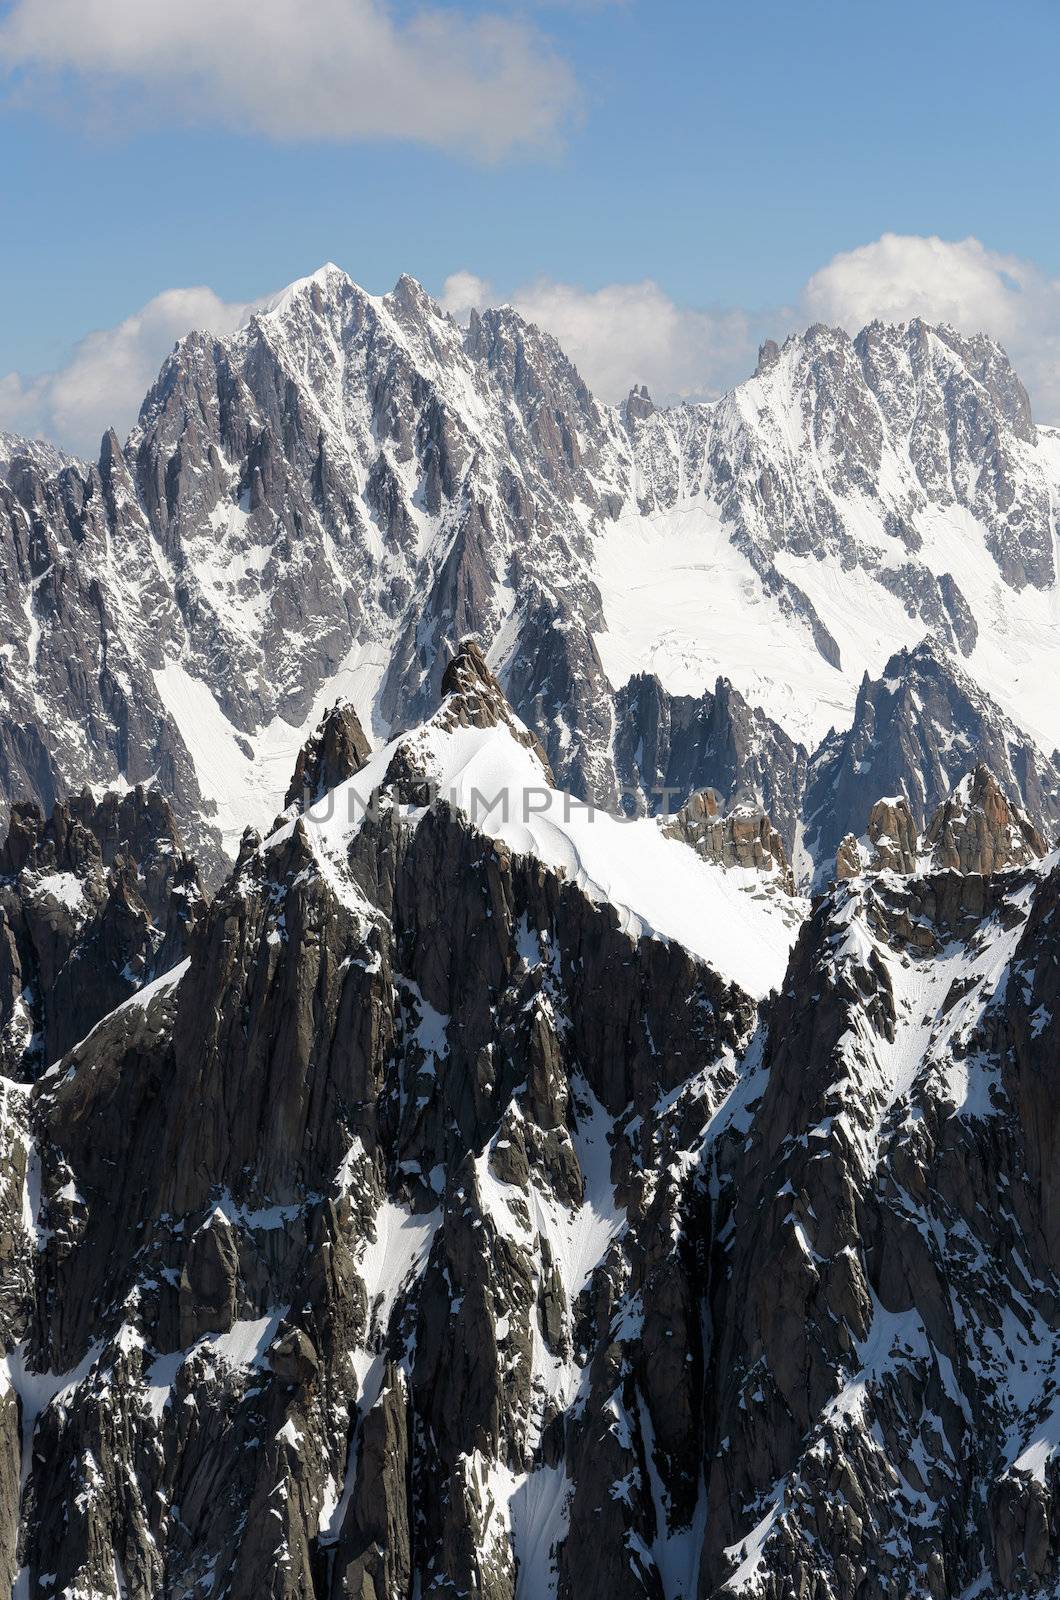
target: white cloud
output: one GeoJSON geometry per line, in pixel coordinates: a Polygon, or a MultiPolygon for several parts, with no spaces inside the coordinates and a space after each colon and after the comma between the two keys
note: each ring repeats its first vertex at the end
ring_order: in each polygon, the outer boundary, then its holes
{"type": "Polygon", "coordinates": [[[936,237],[884,234],[878,241],[838,254],[807,281],[801,301],[807,319],[835,323],[855,332],[871,320],[902,321],[918,316],[931,323],[948,322],[964,333],[986,332],[1000,341],[1028,389],[1039,421],[1060,419],[1060,281],[1050,279],[1030,261],[988,250],[978,240],[946,241],[936,237]]]}
{"type": "Polygon", "coordinates": [[[161,293],[114,328],[91,332],[77,344],[69,361],[58,371],[28,378],[15,373],[0,377],[0,430],[49,438],[75,453],[94,458],[103,432],[112,425],[123,438],[135,419],[143,399],[174,343],[193,329],[218,334],[230,332],[245,322],[256,307],[269,302],[227,303],[207,287],[175,288],[161,293]]]}
{"type": "Polygon", "coordinates": [[[107,101],[115,85],[134,91],[150,115],[161,109],[283,139],[401,138],[463,150],[488,161],[520,145],[550,145],[574,106],[578,94],[572,71],[532,26],[514,16],[464,15],[452,7],[422,7],[398,21],[388,0],[96,0],[14,0],[0,23],[0,65],[19,75],[24,93],[72,72],[82,88],[107,101]]]}
{"type": "MultiPolygon", "coordinates": [[[[679,307],[653,279],[590,290],[542,278],[516,291],[508,300],[521,314],[553,334],[596,394],[612,403],[624,399],[634,383],[645,383],[657,401],[712,397],[745,372],[753,351],[750,316],[742,310],[702,311],[679,307]]],[[[496,303],[489,282],[463,270],[446,279],[441,304],[461,320],[472,307],[496,303]]]]}
{"type": "Polygon", "coordinates": [[[445,281],[439,301],[443,309],[461,323],[466,323],[473,308],[480,310],[495,302],[491,282],[466,269],[450,275],[445,281]]]}
{"type": "MultiPolygon", "coordinates": [[[[714,396],[752,371],[757,343],[766,335],[778,338],[815,321],[841,325],[853,333],[875,318],[895,322],[918,316],[931,323],[948,322],[964,333],[985,332],[1000,340],[1029,391],[1036,417],[1043,421],[1060,421],[1060,281],[1050,279],[1030,261],[988,250],[979,241],[885,234],[877,241],[837,255],[810,277],[792,306],[764,312],[737,309],[702,311],[681,307],[654,282],[614,284],[592,292],[544,278],[513,292],[509,300],[519,311],[554,334],[596,392],[612,402],[625,396],[633,382],[645,382],[657,401],[714,396]]],[[[470,307],[496,302],[489,283],[464,270],[447,279],[442,301],[456,315],[465,317],[470,307]]]]}
{"type": "Polygon", "coordinates": [[[990,252],[974,238],[953,242],[931,237],[885,234],[877,241],[837,255],[809,279],[802,298],[809,315],[856,330],[875,318],[896,323],[919,316],[930,322],[947,322],[964,331],[980,331],[989,326],[999,338],[1009,336],[1018,319],[1016,302],[1034,269],[1016,258],[990,252]]]}

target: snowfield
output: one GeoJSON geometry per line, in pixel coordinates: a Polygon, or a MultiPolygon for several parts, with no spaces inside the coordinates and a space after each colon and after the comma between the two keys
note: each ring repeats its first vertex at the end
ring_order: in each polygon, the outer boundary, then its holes
{"type": "MultiPolygon", "coordinates": [[[[671,694],[699,696],[723,676],[796,738],[812,748],[831,730],[849,727],[862,676],[877,677],[896,650],[915,647],[929,630],[865,565],[846,565],[830,551],[799,555],[781,548],[772,557],[776,568],[806,595],[840,648],[841,668],[828,665],[803,622],[785,613],[736,545],[716,503],[707,494],[690,494],[671,509],[643,514],[632,505],[594,541],[594,572],[602,597],[607,628],[593,637],[612,686],[620,687],[635,673],[651,671],[671,694]]],[[[980,522],[965,508],[928,506],[914,519],[923,542],[917,556],[935,576],[954,575],[979,627],[978,642],[960,664],[1048,754],[1060,747],[1060,702],[1051,687],[1060,671],[1060,587],[1013,589],[1003,581],[980,522]]],[[[899,569],[907,555],[901,541],[887,534],[878,515],[862,502],[836,500],[836,511],[883,568],[899,569]]],[[[1041,429],[1038,450],[1054,488],[1054,519],[1060,502],[1060,431],[1041,429]]]]}

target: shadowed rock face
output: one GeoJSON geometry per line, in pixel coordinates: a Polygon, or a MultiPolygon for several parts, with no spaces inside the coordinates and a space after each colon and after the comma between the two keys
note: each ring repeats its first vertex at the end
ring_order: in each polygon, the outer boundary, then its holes
{"type": "Polygon", "coordinates": [[[353,706],[338,702],[325,716],[315,732],[299,752],[293,776],[284,801],[285,807],[295,804],[303,807],[316,801],[360,770],[371,754],[371,748],[353,706]]]}
{"type": "Polygon", "coordinates": [[[673,814],[695,792],[709,787],[721,793],[729,804],[752,796],[771,818],[789,854],[794,851],[806,779],[807,751],[757,708],[750,706],[726,679],[718,679],[713,693],[698,697],[669,695],[653,674],[637,674],[617,694],[613,758],[625,808],[637,814],[673,814]]]}
{"type": "Polygon", "coordinates": [[[58,805],[47,822],[32,802],[16,807],[0,857],[0,1018],[4,1069],[11,1077],[31,1077],[60,1056],[107,1012],[183,960],[190,933],[205,904],[196,862],[183,851],[168,804],[158,791],[139,788],[124,796],[108,795],[98,802],[88,792],[58,805]]]}
{"type": "Polygon", "coordinates": [[[970,767],[980,760],[993,770],[1005,798],[1026,814],[1035,830],[1046,831],[1060,818],[1060,766],[1037,750],[994,703],[932,644],[892,657],[880,679],[864,682],[850,730],[829,736],[811,756],[723,680],[701,700],[669,696],[653,676],[632,677],[617,698],[615,765],[627,809],[650,812],[680,809],[689,795],[706,786],[719,790],[729,805],[752,796],[776,827],[801,880],[827,872],[844,836],[859,837],[869,817],[870,862],[897,871],[913,871],[917,836],[970,767]],[[881,793],[900,799],[879,801],[881,793]]]}
{"type": "MultiPolygon", "coordinates": [[[[750,999],[674,945],[629,939],[613,913],[541,867],[479,837],[441,804],[410,829],[387,804],[357,835],[346,869],[323,868],[300,821],[264,848],[247,841],[239,864],[194,931],[185,975],[103,1021],[34,1091],[27,1107],[42,1162],[42,1275],[17,1306],[40,1362],[63,1371],[88,1363],[72,1407],[44,1423],[23,1550],[33,1572],[56,1571],[64,1584],[106,1592],[115,1540],[127,1584],[144,1593],[177,1593],[213,1564],[230,1592],[304,1594],[322,1580],[335,1593],[407,1593],[410,1580],[514,1595],[514,1554],[497,1521],[495,1473],[562,1472],[564,1461],[594,1458],[593,1438],[609,1416],[613,1381],[605,1359],[584,1408],[571,1400],[615,1313],[640,1283],[664,1312],[644,1343],[659,1352],[646,1390],[675,1495],[694,1501],[691,1418],[703,1373],[695,1313],[670,1248],[658,1249],[684,1204],[676,1174],[659,1186],[646,1138],[679,1148],[735,1083],[735,1051],[754,1023],[750,999]],[[696,1092],[673,1126],[655,1101],[682,1089],[694,1063],[696,1092]],[[172,1382],[152,1418],[141,1379],[172,1382]],[[220,1472],[228,1485],[222,1501],[195,1488],[220,1472]],[[80,1464],[88,1448],[98,1468],[86,1491],[80,1464]],[[685,1325],[680,1354],[669,1347],[677,1316],[685,1325]],[[280,1519],[253,1510],[283,1505],[280,1519]]],[[[616,1527],[636,1527],[647,1513],[618,1509],[616,1527]]]]}
{"type": "Polygon", "coordinates": [[[859,835],[879,795],[903,796],[915,830],[922,831],[960,780],[978,763],[988,767],[1005,798],[1028,816],[1035,828],[1048,830],[1060,815],[1060,765],[1043,755],[988,696],[934,646],[926,644],[914,651],[901,651],[889,661],[880,679],[862,683],[851,729],[826,740],[811,759],[804,806],[809,844],[819,868],[827,866],[845,833],[859,835]]]}
{"type": "MultiPolygon", "coordinates": [[[[988,873],[936,868],[921,849],[918,873],[866,872],[820,896],[798,936],[782,987],[762,1006],[674,942],[628,934],[626,917],[539,862],[479,833],[443,800],[407,799],[408,774],[395,755],[369,816],[340,836],[292,812],[265,843],[249,832],[229,877],[187,930],[187,959],[112,1011],[32,1086],[0,1085],[0,1314],[13,1380],[0,1408],[0,1561],[39,1585],[117,1599],[188,1594],[409,1600],[416,1594],[652,1600],[803,1594],[867,1600],[922,1593],[958,1600],[982,1577],[1000,1594],[1047,1600],[1060,1580],[1057,1459],[1048,1453],[1060,1265],[1056,1073],[1058,874],[1033,861],[988,873]],[[25,1456],[18,1411],[44,1402],[25,1456]],[[48,1403],[49,1373],[66,1373],[61,1402],[48,1403]]],[[[20,884],[44,869],[91,874],[134,848],[145,880],[159,848],[143,795],[41,818],[21,812],[4,857],[20,884]]],[[[780,876],[783,846],[764,818],[700,794],[686,816],[691,848],[780,876]]],[[[464,648],[450,665],[437,727],[519,730],[480,652],[464,648]]],[[[909,848],[905,808],[892,800],[872,809],[875,852],[909,848]]],[[[966,833],[980,814],[1002,824],[996,787],[974,774],[961,811],[966,833]]]]}
{"type": "Polygon", "coordinates": [[[1054,1116],[1025,1143],[1033,1094],[1016,1061],[1032,991],[994,981],[988,951],[1007,948],[1013,969],[1039,970],[1040,915],[1056,896],[1056,882],[1014,874],[966,919],[954,977],[953,925],[923,947],[934,907],[947,899],[946,875],[902,883],[843,885],[820,903],[799,944],[763,1050],[769,1080],[734,1169],[724,1260],[712,1307],[718,1392],[702,1595],[742,1591],[741,1562],[759,1548],[751,1593],[778,1597],[825,1583],[839,1594],[962,1593],[985,1572],[989,1593],[1045,1595],[1057,1581],[1056,1461],[1036,1473],[1028,1445],[1051,1406],[1056,1268],[1049,1230],[1041,1227],[1040,1148],[1052,1149],[1054,1116]],[[996,1345],[990,1328],[1012,1317],[1015,1345],[996,1345]],[[1030,1298],[1010,1252],[1027,1248],[1030,1298]],[[910,1070],[902,1069],[908,1039],[924,1026],[910,1070]],[[966,1276],[956,1264],[967,1246],[980,1264],[966,1276]],[[1030,882],[1035,884],[1030,918],[1020,910],[1030,882]]]}

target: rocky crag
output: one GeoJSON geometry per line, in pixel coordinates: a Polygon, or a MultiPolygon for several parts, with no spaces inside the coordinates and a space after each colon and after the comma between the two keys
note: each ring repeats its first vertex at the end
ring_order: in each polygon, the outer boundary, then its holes
{"type": "Polygon", "coordinates": [[[0,859],[0,1039],[5,1073],[21,1079],[33,1076],[87,1034],[100,1018],[183,958],[192,928],[206,905],[197,865],[181,846],[170,808],[158,790],[138,788],[122,797],[111,794],[97,802],[89,792],[58,805],[47,821],[32,801],[16,804],[0,859]]]}
{"type": "MultiPolygon", "coordinates": [[[[44,1596],[456,1597],[659,1600],[1051,1596],[1060,1581],[1060,1458],[1057,1431],[1058,1120],[1057,859],[986,771],[959,782],[921,836],[905,796],[868,808],[874,856],[807,906],[783,888],[778,831],[713,797],[692,808],[688,840],[646,815],[625,823],[572,801],[474,647],[452,662],[437,712],[370,755],[340,707],[307,745],[292,802],[264,839],[250,830],[212,901],[178,893],[191,872],[150,793],[17,816],[3,857],[5,914],[36,930],[42,876],[69,873],[93,908],[134,887],[148,918],[131,992],[55,1048],[23,1045],[3,1085],[0,1562],[20,1593],[44,1596]],[[489,784],[511,794],[509,814],[475,810],[489,784]],[[167,946],[175,902],[192,908],[167,946]]],[[[34,985],[55,996],[57,954],[38,938],[34,985]]]]}

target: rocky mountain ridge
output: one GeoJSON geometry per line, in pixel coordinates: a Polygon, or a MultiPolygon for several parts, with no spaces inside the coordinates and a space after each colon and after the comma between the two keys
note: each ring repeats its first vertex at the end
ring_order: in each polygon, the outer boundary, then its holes
{"type": "Polygon", "coordinates": [[[843,881],[865,871],[913,875],[923,871],[954,872],[962,878],[988,878],[998,872],[1026,866],[1047,856],[1047,843],[1018,806],[1010,802],[988,767],[981,763],[965,775],[938,807],[920,836],[906,795],[879,799],[870,810],[866,831],[859,839],[850,833],[841,841],[836,857],[836,877],[843,881]]]}
{"type": "Polygon", "coordinates": [[[158,790],[138,788],[123,796],[111,794],[97,802],[88,791],[59,804],[47,821],[32,802],[16,804],[0,857],[0,1056],[5,1074],[20,1080],[33,1077],[83,1037],[106,1014],[183,959],[189,935],[206,904],[197,866],[181,845],[170,808],[158,790]]]}
{"type": "MultiPolygon", "coordinates": [[[[265,839],[248,830],[223,886],[185,925],[185,947],[50,1065],[2,1086],[0,1304],[6,1353],[1,1398],[0,1559],[20,1594],[405,1599],[415,1594],[681,1600],[736,1597],[1049,1596],[1060,1580],[1060,1440],[1056,1437],[1057,1171],[1057,854],[982,869],[959,839],[1030,840],[993,778],[977,772],[949,798],[934,838],[957,864],[918,849],[915,871],[865,871],[807,903],[758,887],[775,869],[719,865],[645,816],[625,823],[566,796],[475,646],[457,652],[437,711],[366,760],[342,708],[329,714],[301,761],[302,789],[265,839]],[[337,752],[326,793],[313,776],[337,752]]],[[[40,817],[21,811],[4,854],[5,892],[32,902],[38,874],[63,864],[93,883],[120,859],[164,906],[170,822],[151,791],[40,817]]],[[[903,800],[874,809],[876,842],[908,840],[912,812],[903,800]]]]}
{"type": "Polygon", "coordinates": [[[8,477],[17,459],[27,459],[44,474],[54,474],[75,463],[77,459],[42,438],[28,439],[9,432],[0,431],[0,477],[8,477]]]}

